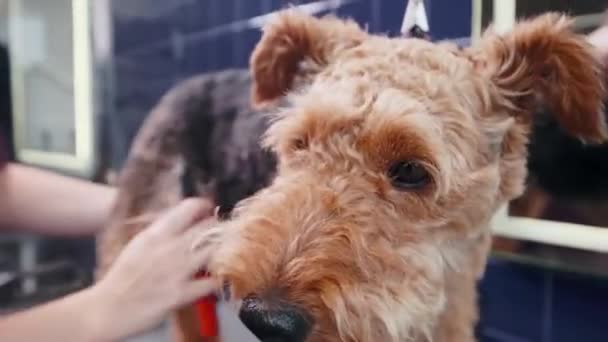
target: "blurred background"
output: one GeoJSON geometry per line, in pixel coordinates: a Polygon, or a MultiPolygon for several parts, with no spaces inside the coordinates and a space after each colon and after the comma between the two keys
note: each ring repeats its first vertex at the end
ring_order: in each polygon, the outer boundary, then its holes
{"type": "MultiPolygon", "coordinates": [[[[0,0],[0,128],[10,147],[13,160],[106,184],[123,165],[133,138],[150,110],[165,93],[178,82],[195,75],[230,69],[246,69],[250,53],[260,36],[260,28],[272,12],[291,5],[313,14],[334,14],[352,18],[373,32],[399,35],[407,1],[389,0],[337,0],[315,1],[249,0],[0,0]]],[[[530,183],[527,194],[497,217],[496,248],[485,277],[480,285],[481,322],[477,330],[481,341],[560,341],[607,341],[608,275],[608,217],[608,147],[588,149],[565,137],[549,122],[538,122],[532,147],[530,183]]],[[[90,284],[95,263],[94,238],[63,239],[0,232],[0,314],[46,301],[90,284]]],[[[577,29],[588,34],[602,24],[607,3],[599,0],[498,0],[492,1],[424,0],[432,40],[450,39],[466,47],[491,21],[506,29],[518,18],[553,10],[565,11],[575,16],[577,29]]]]}

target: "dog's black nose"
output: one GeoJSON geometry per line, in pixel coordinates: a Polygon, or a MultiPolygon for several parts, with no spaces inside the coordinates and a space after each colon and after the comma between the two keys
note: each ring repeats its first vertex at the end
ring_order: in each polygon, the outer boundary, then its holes
{"type": "Polygon", "coordinates": [[[275,304],[271,304],[255,296],[248,296],[243,301],[240,311],[239,316],[242,321],[252,332],[257,337],[263,342],[303,342],[306,338],[311,329],[311,323],[306,314],[301,310],[295,307],[285,303],[275,304]]]}

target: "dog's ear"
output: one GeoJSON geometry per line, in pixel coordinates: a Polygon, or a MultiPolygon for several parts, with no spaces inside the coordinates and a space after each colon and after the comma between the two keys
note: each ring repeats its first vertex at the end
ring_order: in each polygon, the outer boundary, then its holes
{"type": "Polygon", "coordinates": [[[320,71],[337,56],[340,52],[357,45],[365,38],[366,34],[355,22],[342,20],[332,17],[318,18],[291,10],[277,15],[275,19],[264,27],[262,37],[252,54],[250,61],[250,67],[253,79],[253,92],[252,97],[254,105],[259,105],[276,100],[281,97],[292,88],[295,79],[298,74],[305,77],[320,71]],[[306,62],[306,68],[301,67],[306,62]]]}
{"type": "Polygon", "coordinates": [[[499,94],[499,105],[505,109],[529,122],[533,114],[545,109],[553,113],[565,132],[586,142],[598,143],[607,140],[607,131],[604,115],[604,102],[605,96],[604,79],[601,62],[597,52],[584,36],[576,34],[572,27],[572,20],[564,16],[551,13],[517,23],[511,32],[501,35],[488,32],[481,39],[478,52],[479,59],[477,66],[490,77],[499,94]]]}

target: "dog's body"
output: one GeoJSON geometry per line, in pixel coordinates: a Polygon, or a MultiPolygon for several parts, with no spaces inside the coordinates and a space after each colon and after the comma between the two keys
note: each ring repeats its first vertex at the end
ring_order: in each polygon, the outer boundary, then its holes
{"type": "MultiPolygon", "coordinates": [[[[475,284],[482,274],[490,245],[489,221],[496,209],[522,193],[526,170],[526,151],[532,113],[540,106],[550,106],[567,133],[592,142],[605,140],[607,130],[601,117],[603,90],[598,63],[589,44],[571,32],[567,21],[553,14],[522,24],[504,37],[486,35],[478,47],[464,50],[413,39],[393,39],[369,35],[351,22],[287,13],[268,26],[252,58],[252,79],[228,73],[218,76],[232,86],[229,92],[213,93],[219,79],[194,79],[180,86],[165,97],[151,115],[138,136],[119,182],[121,193],[112,222],[100,244],[101,276],[127,240],[148,224],[154,215],[190,193],[213,198],[225,211],[225,221],[201,234],[201,243],[216,249],[208,270],[226,285],[230,297],[241,302],[241,319],[263,341],[474,341],[473,330],[477,317],[475,284]],[[243,94],[251,87],[255,104],[274,114],[271,118],[254,111],[243,94]],[[272,154],[258,146],[260,136],[272,154]]],[[[186,308],[180,317],[181,331],[194,335],[186,308]]]]}

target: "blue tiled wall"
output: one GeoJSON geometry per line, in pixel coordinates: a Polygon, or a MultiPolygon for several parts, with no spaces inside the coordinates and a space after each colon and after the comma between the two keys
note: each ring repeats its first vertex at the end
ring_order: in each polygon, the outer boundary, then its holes
{"type": "MultiPolygon", "coordinates": [[[[194,74],[233,67],[246,67],[250,52],[260,35],[259,29],[246,26],[247,19],[268,13],[290,4],[311,4],[313,1],[247,0],[113,0],[116,97],[115,110],[109,117],[113,163],[119,167],[124,160],[131,141],[146,114],[159,98],[177,81],[194,74]]],[[[489,266],[487,275],[480,285],[482,320],[478,330],[483,341],[504,342],[536,341],[541,342],[601,342],[608,341],[608,324],[604,324],[608,307],[608,285],[587,279],[571,277],[507,263],[493,261],[489,266]]],[[[353,0],[335,9],[336,14],[353,18],[373,32],[398,34],[407,1],[385,0],[353,0]]],[[[432,34],[437,39],[467,37],[470,33],[471,2],[462,0],[426,0],[432,34]]]]}
{"type": "Polygon", "coordinates": [[[485,277],[480,285],[481,322],[478,332],[482,341],[495,342],[568,342],[576,341],[593,342],[608,341],[608,326],[606,322],[606,308],[608,308],[608,281],[590,277],[557,272],[502,261],[492,260],[489,264],[485,277]]]}

